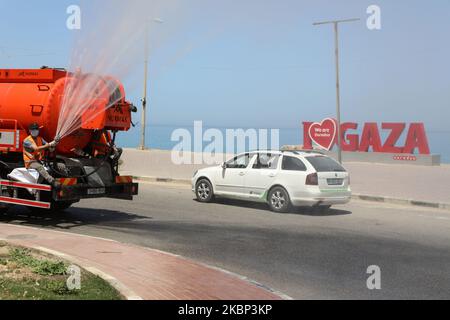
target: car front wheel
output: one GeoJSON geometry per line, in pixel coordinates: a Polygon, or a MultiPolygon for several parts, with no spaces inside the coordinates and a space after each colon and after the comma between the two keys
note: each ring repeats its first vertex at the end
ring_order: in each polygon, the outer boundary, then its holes
{"type": "Polygon", "coordinates": [[[214,198],[213,189],[212,185],[209,180],[203,179],[197,183],[196,188],[196,196],[198,201],[205,203],[211,202],[214,198]]]}
{"type": "Polygon", "coordinates": [[[268,197],[268,203],[271,210],[278,213],[288,213],[291,207],[291,204],[289,195],[285,189],[281,187],[276,187],[271,190],[268,197]]]}

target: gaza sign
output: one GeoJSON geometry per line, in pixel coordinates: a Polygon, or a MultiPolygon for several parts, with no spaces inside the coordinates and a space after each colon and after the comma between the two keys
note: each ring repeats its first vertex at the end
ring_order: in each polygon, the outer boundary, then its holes
{"type": "MultiPolygon", "coordinates": [[[[374,152],[381,153],[414,154],[417,149],[417,154],[426,155],[430,154],[429,144],[423,123],[382,123],[381,129],[387,133],[387,137],[383,142],[380,133],[380,124],[371,122],[363,124],[361,134],[356,133],[359,127],[358,123],[351,122],[341,123],[341,143],[343,151],[352,152],[369,152],[370,148],[374,152]],[[404,145],[399,145],[399,140],[406,131],[406,140],[404,145]]],[[[337,143],[337,120],[328,118],[320,122],[303,122],[304,130],[304,149],[309,150],[313,149],[313,143],[325,150],[332,150],[337,143]]]]}

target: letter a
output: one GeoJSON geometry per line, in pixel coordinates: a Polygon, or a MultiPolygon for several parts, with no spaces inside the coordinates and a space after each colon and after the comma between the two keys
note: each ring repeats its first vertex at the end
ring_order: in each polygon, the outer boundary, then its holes
{"type": "Polygon", "coordinates": [[[80,30],[81,28],[81,10],[79,6],[77,5],[72,5],[67,8],[67,9],[66,13],[70,15],[66,21],[66,25],[69,30],[80,30]]]}
{"type": "Polygon", "coordinates": [[[367,14],[371,14],[370,15],[367,20],[367,28],[370,30],[381,30],[381,8],[376,5],[372,5],[367,8],[367,14]]]}
{"type": "Polygon", "coordinates": [[[369,278],[367,280],[367,288],[370,290],[380,290],[381,288],[381,270],[379,266],[374,265],[367,267],[367,274],[371,274],[369,278]]]}

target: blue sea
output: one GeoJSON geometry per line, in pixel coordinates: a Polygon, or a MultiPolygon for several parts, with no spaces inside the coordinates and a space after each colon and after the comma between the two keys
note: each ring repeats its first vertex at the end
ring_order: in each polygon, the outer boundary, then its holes
{"type": "MultiPolygon", "coordinates": [[[[171,141],[172,133],[178,129],[184,129],[190,132],[192,139],[192,147],[193,149],[194,129],[193,125],[187,126],[154,125],[147,127],[146,138],[146,146],[153,149],[172,150],[180,141],[171,141]]],[[[450,163],[450,131],[428,130],[427,133],[431,153],[441,155],[442,163],[450,163]]],[[[287,145],[298,145],[303,144],[303,128],[279,128],[279,140],[280,146],[287,145]]],[[[123,147],[135,148],[139,146],[140,128],[133,128],[129,133],[119,133],[118,138],[118,144],[123,147]]],[[[220,130],[224,136],[227,129],[241,129],[239,128],[213,128],[220,130]]],[[[404,134],[400,139],[398,145],[403,145],[406,138],[404,134]]],[[[270,138],[270,128],[257,128],[257,130],[262,129],[267,129],[270,138]]],[[[203,126],[203,132],[211,128],[203,126]]],[[[382,134],[383,142],[386,137],[387,133],[382,134]]],[[[203,147],[207,146],[210,142],[203,142],[203,147]]],[[[246,130],[249,128],[240,128],[246,130]]],[[[270,141],[268,146],[270,148],[270,141]]]]}

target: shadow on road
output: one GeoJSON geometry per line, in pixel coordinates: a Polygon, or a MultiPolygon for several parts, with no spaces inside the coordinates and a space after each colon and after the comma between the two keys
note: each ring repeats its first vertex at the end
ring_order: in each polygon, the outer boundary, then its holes
{"type": "MultiPolygon", "coordinates": [[[[288,213],[282,214],[285,215],[291,214],[295,215],[316,216],[318,217],[335,216],[351,215],[352,212],[345,210],[337,209],[333,208],[323,211],[317,210],[313,208],[309,207],[295,207],[288,213]]],[[[259,210],[270,211],[270,210],[267,204],[234,199],[227,199],[219,198],[215,200],[215,203],[228,206],[232,206],[237,207],[254,209],[259,210]]],[[[193,200],[198,202],[197,198],[193,200]]]]}
{"type": "Polygon", "coordinates": [[[90,225],[97,225],[113,227],[119,225],[122,227],[141,220],[149,220],[153,218],[144,216],[112,210],[102,209],[94,209],[73,207],[65,211],[54,213],[48,213],[44,211],[40,212],[32,212],[25,208],[17,208],[12,208],[8,211],[0,214],[0,223],[8,223],[20,225],[24,225],[38,227],[51,227],[59,229],[69,230],[76,227],[90,225]]]}
{"type": "Polygon", "coordinates": [[[352,213],[351,211],[332,208],[327,210],[322,211],[309,207],[301,207],[297,208],[294,208],[291,213],[308,216],[326,217],[327,216],[338,216],[351,215],[352,213]]]}

